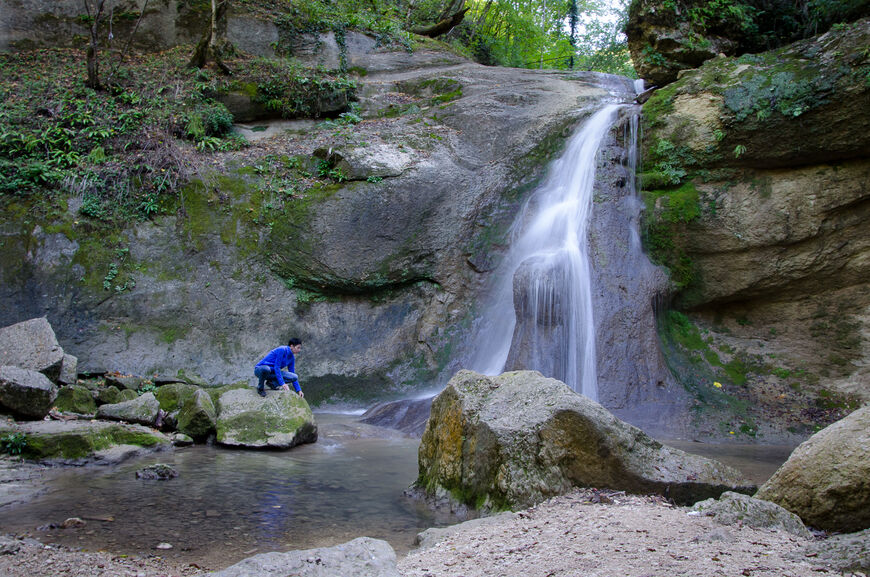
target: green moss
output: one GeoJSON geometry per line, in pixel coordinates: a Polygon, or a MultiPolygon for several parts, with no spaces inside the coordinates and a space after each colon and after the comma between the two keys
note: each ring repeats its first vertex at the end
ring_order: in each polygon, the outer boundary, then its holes
{"type": "Polygon", "coordinates": [[[674,102],[676,94],[676,88],[673,84],[655,92],[642,107],[642,121],[645,131],[648,132],[662,124],[665,117],[674,111],[674,102]]]}
{"type": "Polygon", "coordinates": [[[91,457],[96,452],[118,445],[132,445],[146,447],[151,447],[168,441],[161,436],[144,431],[136,430],[120,425],[111,425],[75,432],[52,433],[40,434],[36,433],[27,435],[27,447],[22,454],[24,458],[36,460],[53,459],[64,459],[77,460],[91,457]]]}
{"type": "Polygon", "coordinates": [[[70,412],[80,414],[87,414],[92,415],[96,413],[97,407],[91,392],[87,388],[79,386],[67,386],[60,388],[55,404],[58,409],[63,412],[70,412]]]}
{"type": "Polygon", "coordinates": [[[155,393],[155,396],[158,401],[160,408],[168,413],[175,411],[188,400],[190,399],[199,388],[194,385],[179,383],[172,383],[159,387],[155,393]]]}

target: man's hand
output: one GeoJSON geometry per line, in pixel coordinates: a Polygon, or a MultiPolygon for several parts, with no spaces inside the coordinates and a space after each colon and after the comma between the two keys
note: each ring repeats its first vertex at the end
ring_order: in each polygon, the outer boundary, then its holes
{"type": "Polygon", "coordinates": [[[304,398],[304,393],[300,390],[298,393],[298,394],[300,398],[304,398]]]}
{"type": "Polygon", "coordinates": [[[287,384],[286,383],[282,385],[282,389],[286,392],[289,392],[290,390],[287,384]]]}

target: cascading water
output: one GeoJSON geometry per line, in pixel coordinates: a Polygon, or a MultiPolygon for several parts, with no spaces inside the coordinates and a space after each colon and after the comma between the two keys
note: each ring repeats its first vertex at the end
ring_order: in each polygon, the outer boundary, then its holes
{"type": "Polygon", "coordinates": [[[492,376],[513,367],[536,370],[566,383],[574,390],[594,400],[598,399],[596,367],[595,337],[587,241],[587,227],[592,206],[597,154],[602,140],[615,121],[621,105],[606,106],[590,117],[570,141],[564,154],[554,163],[544,184],[536,190],[519,214],[511,234],[511,246],[497,274],[491,300],[479,321],[469,368],[492,376]],[[517,316],[525,320],[518,324],[517,316]]]}

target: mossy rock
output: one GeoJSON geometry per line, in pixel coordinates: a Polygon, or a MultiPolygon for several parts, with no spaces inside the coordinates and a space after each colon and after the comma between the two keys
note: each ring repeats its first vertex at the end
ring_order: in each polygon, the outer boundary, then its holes
{"type": "Polygon", "coordinates": [[[61,411],[67,413],[74,413],[88,415],[94,415],[98,409],[92,393],[88,388],[81,386],[75,385],[60,388],[58,395],[55,401],[55,406],[61,411]]]}
{"type": "Polygon", "coordinates": [[[115,404],[101,405],[97,411],[97,417],[103,419],[116,420],[152,426],[154,424],[160,408],[159,404],[154,394],[149,392],[130,400],[115,404]]]}
{"type": "Polygon", "coordinates": [[[23,433],[26,437],[26,443],[21,455],[25,459],[43,461],[80,461],[94,458],[100,452],[119,445],[131,445],[155,449],[170,446],[170,439],[164,435],[143,426],[125,424],[79,420],[70,422],[44,421],[23,424],[14,428],[15,432],[23,433]]]}
{"type": "Polygon", "coordinates": [[[199,441],[203,440],[215,432],[217,417],[215,405],[207,392],[198,388],[192,395],[184,400],[180,408],[177,419],[177,430],[199,441]]]}
{"type": "Polygon", "coordinates": [[[287,449],[300,444],[315,442],[317,438],[317,429],[313,414],[307,402],[295,394],[277,391],[270,391],[266,398],[262,398],[251,388],[230,390],[221,395],[219,401],[219,415],[217,423],[217,442],[224,445],[238,447],[287,449]]]}
{"type": "Polygon", "coordinates": [[[123,398],[120,390],[114,386],[107,386],[107,387],[99,389],[97,393],[97,400],[98,404],[113,404],[121,402],[124,400],[129,400],[123,398]]]}
{"type": "Polygon", "coordinates": [[[197,386],[184,383],[173,383],[159,387],[154,394],[159,404],[160,408],[168,413],[175,411],[196,393],[196,391],[201,390],[197,386]]]}

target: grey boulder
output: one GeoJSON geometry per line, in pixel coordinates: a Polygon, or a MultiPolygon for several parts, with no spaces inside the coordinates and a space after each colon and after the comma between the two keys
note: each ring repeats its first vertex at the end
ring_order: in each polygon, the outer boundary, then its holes
{"type": "Polygon", "coordinates": [[[158,401],[152,393],[148,392],[134,399],[114,404],[109,404],[101,405],[97,411],[97,418],[109,420],[120,421],[150,426],[154,425],[156,419],[160,409],[158,401]]]}
{"type": "Polygon", "coordinates": [[[46,375],[51,381],[57,381],[61,374],[61,370],[64,360],[64,352],[58,343],[54,331],[46,318],[42,317],[22,322],[0,329],[0,365],[9,365],[40,372],[46,375]]]}
{"type": "Polygon", "coordinates": [[[691,509],[706,516],[712,517],[715,522],[724,525],[731,525],[740,524],[755,528],[769,528],[783,530],[794,535],[805,538],[811,538],[812,534],[804,525],[798,516],[772,502],[733,492],[725,492],[718,499],[710,499],[696,503],[691,509]]]}
{"type": "Polygon", "coordinates": [[[573,391],[564,384],[534,371],[517,371],[491,377],[460,370],[433,402],[430,418],[419,449],[419,476],[415,487],[428,498],[452,500],[484,510],[514,509],[528,507],[577,487],[607,488],[637,493],[659,493],[686,505],[704,498],[717,497],[726,490],[754,491],[754,487],[737,471],[716,461],[680,451],[659,443],[637,428],[619,420],[599,404],[573,391]]]}
{"type": "Polygon", "coordinates": [[[15,366],[0,366],[0,405],[22,416],[39,419],[48,414],[58,394],[58,387],[40,372],[15,366]]]}
{"type": "Polygon", "coordinates": [[[798,515],[807,525],[831,531],[852,532],[870,528],[870,409],[868,404],[813,435],[796,449],[789,458],[759,490],[755,497],[774,502],[798,515]]]}

